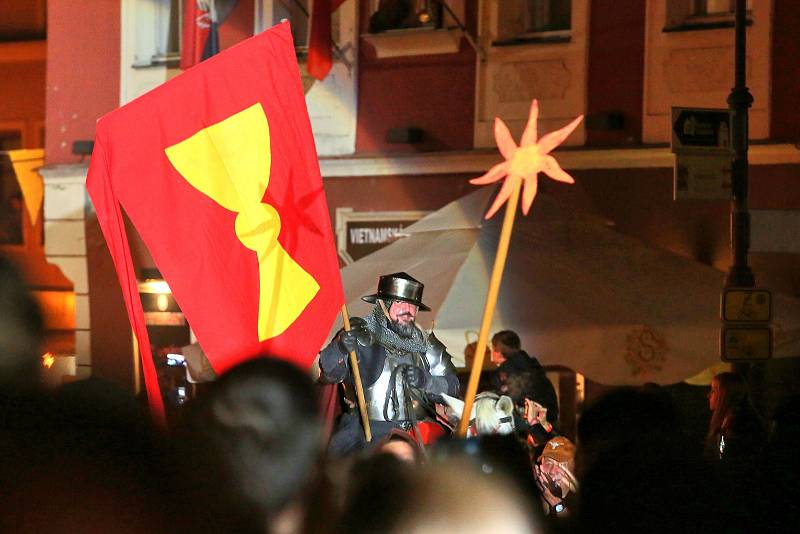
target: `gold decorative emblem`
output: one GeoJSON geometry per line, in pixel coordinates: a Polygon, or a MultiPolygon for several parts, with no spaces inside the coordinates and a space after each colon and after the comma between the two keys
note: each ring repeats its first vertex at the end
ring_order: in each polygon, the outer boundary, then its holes
{"type": "Polygon", "coordinates": [[[666,360],[666,355],[669,349],[663,336],[650,327],[643,325],[635,328],[627,334],[625,360],[630,365],[633,376],[647,375],[661,370],[666,360]]]}

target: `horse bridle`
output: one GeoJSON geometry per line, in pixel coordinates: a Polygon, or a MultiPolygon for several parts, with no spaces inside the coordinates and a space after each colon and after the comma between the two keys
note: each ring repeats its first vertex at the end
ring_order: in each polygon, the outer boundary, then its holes
{"type": "MultiPolygon", "coordinates": [[[[513,416],[506,416],[498,419],[498,423],[497,427],[505,423],[511,423],[513,429],[513,416]]],[[[473,433],[476,435],[478,435],[476,424],[476,418],[472,418],[469,422],[468,428],[472,429],[473,433]]]]}

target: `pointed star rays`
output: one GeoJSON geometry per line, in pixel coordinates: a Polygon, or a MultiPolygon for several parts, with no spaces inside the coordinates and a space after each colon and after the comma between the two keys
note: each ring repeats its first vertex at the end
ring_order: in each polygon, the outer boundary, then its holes
{"type": "Polygon", "coordinates": [[[469,181],[473,184],[478,185],[490,184],[507,177],[494,202],[484,218],[488,219],[493,216],[510,197],[521,179],[523,188],[522,195],[522,212],[527,215],[536,195],[538,186],[538,173],[543,172],[554,180],[567,183],[574,183],[574,179],[561,168],[554,157],[548,154],[567,138],[584,118],[582,114],[563,128],[547,134],[537,142],[538,101],[534,99],[530,111],[528,122],[522,136],[519,147],[514,141],[505,123],[499,118],[495,119],[494,132],[497,145],[505,161],[496,165],[481,177],[469,181]]]}

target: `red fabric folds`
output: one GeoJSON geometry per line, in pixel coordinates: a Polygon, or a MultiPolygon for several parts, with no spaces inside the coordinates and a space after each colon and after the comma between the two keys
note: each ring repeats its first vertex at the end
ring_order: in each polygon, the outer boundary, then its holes
{"type": "MultiPolygon", "coordinates": [[[[87,186],[115,264],[130,319],[139,341],[153,416],[163,421],[163,409],[121,213],[123,208],[144,241],[215,371],[220,373],[245,360],[264,355],[284,358],[306,369],[313,362],[344,300],[330,220],[289,26],[282,23],[215,56],[99,120],[87,186]],[[276,240],[283,252],[319,286],[299,307],[286,328],[262,340],[264,302],[280,284],[288,301],[303,289],[288,276],[285,261],[269,274],[272,286],[264,283],[267,248],[260,253],[245,246],[248,237],[263,231],[257,227],[247,235],[235,224],[239,215],[272,212],[280,218],[276,240]],[[268,184],[262,197],[252,198],[251,169],[242,167],[242,154],[225,154],[227,139],[207,133],[247,110],[257,109],[268,125],[268,152],[255,151],[255,159],[271,162],[253,168],[268,169],[268,184]],[[199,181],[189,179],[165,150],[177,146],[206,147],[206,153],[188,153],[188,161],[204,174],[205,162],[216,158],[225,163],[199,181]],[[229,188],[229,197],[209,193],[209,189],[229,188]],[[210,141],[203,145],[186,144],[205,135],[210,141]],[[242,201],[242,208],[230,206],[242,201]]],[[[253,158],[253,147],[245,156],[253,158]]]]}
{"type": "Polygon", "coordinates": [[[323,80],[329,72],[332,66],[332,46],[331,19],[333,12],[343,4],[345,0],[312,0],[312,11],[310,19],[310,25],[307,68],[310,75],[319,80],[323,80]]]}
{"type": "Polygon", "coordinates": [[[197,0],[185,0],[183,4],[183,20],[181,40],[181,47],[180,68],[185,70],[202,61],[204,49],[209,36],[211,20],[208,11],[201,9],[198,5],[197,0]]]}

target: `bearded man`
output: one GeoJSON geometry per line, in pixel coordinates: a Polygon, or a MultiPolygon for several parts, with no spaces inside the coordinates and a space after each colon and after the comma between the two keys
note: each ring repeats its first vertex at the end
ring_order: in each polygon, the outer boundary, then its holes
{"type": "MultiPolygon", "coordinates": [[[[319,361],[322,381],[328,383],[343,383],[352,390],[353,380],[350,368],[349,352],[356,351],[364,392],[366,408],[374,441],[379,441],[397,427],[410,432],[416,422],[432,418],[432,404],[442,402],[441,393],[458,396],[459,384],[452,361],[443,344],[431,333],[424,332],[416,323],[417,312],[431,309],[421,302],[424,284],[403,272],[380,276],[377,293],[361,297],[364,301],[375,304],[371,314],[363,318],[351,318],[351,331],[340,331],[330,344],[321,351],[319,361]]],[[[330,453],[337,455],[345,454],[364,446],[364,432],[356,409],[342,415],[329,447],[330,453]]]]}

